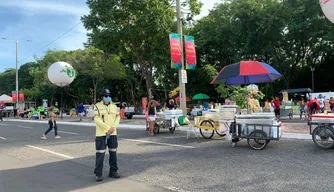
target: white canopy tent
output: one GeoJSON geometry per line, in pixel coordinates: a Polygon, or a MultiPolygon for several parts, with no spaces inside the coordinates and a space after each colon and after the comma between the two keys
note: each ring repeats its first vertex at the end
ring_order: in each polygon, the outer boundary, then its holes
{"type": "Polygon", "coordinates": [[[5,94],[4,94],[0,96],[0,102],[8,103],[12,103],[12,97],[9,96],[5,94]]]}

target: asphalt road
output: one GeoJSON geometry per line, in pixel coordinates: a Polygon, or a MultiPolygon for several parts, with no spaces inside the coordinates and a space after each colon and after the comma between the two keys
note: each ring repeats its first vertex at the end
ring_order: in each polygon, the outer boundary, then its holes
{"type": "MultiPolygon", "coordinates": [[[[216,137],[212,140],[198,139],[192,135],[187,141],[185,132],[177,131],[173,134],[166,130],[161,130],[161,133],[154,137],[149,137],[147,131],[135,129],[119,128],[119,145],[118,154],[119,172],[123,177],[119,180],[106,178],[102,183],[95,183],[93,171],[95,159],[94,136],[95,131],[94,127],[70,125],[59,125],[61,139],[55,139],[52,131],[48,136],[48,140],[41,140],[40,137],[47,127],[48,124],[4,121],[0,123],[0,192],[24,191],[22,192],[39,191],[94,191],[103,190],[126,191],[214,191],[256,191],[260,192],[277,191],[333,191],[334,176],[332,170],[334,166],[332,150],[319,149],[311,140],[289,140],[271,141],[265,149],[261,151],[252,150],[245,141],[240,141],[235,149],[230,146],[230,142],[216,137]]],[[[105,160],[105,177],[108,170],[108,162],[105,160]]]]}

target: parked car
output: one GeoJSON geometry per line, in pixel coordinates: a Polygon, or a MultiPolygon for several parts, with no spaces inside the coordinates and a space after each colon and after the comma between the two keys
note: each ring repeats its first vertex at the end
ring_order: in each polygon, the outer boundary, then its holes
{"type": "MultiPolygon", "coordinates": [[[[128,118],[126,119],[132,119],[132,118],[135,113],[135,107],[130,106],[130,107],[128,106],[126,102],[121,102],[124,104],[125,108],[124,112],[126,117],[128,118]]],[[[114,104],[116,104],[118,108],[118,111],[120,111],[120,102],[114,102],[114,104]]]]}

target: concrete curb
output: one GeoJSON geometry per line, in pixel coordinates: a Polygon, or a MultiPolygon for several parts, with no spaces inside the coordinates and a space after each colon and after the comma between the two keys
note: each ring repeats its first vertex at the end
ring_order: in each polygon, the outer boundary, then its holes
{"type": "MultiPolygon", "coordinates": [[[[288,133],[283,133],[282,136],[282,138],[289,139],[295,139],[308,140],[312,140],[312,136],[310,134],[306,134],[288,133]]],[[[57,124],[64,125],[87,126],[85,127],[95,127],[95,123],[91,122],[92,123],[86,122],[65,122],[59,121],[61,122],[57,122],[57,124]]],[[[4,119],[4,121],[21,122],[32,123],[36,123],[47,124],[47,121],[43,120],[42,121],[34,120],[29,120],[11,119],[4,119]]],[[[124,124],[120,124],[119,123],[118,128],[122,128],[141,129],[146,129],[146,125],[142,125],[124,124]]],[[[186,130],[181,130],[184,131],[186,130]]]]}

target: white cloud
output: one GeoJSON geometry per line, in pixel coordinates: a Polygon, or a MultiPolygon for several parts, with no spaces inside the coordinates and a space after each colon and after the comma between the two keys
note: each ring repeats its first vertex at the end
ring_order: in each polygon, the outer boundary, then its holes
{"type": "Polygon", "coordinates": [[[64,14],[71,15],[76,15],[81,16],[89,13],[89,10],[87,6],[86,7],[84,3],[76,3],[76,5],[72,5],[68,3],[71,1],[66,1],[66,3],[63,3],[59,1],[55,2],[49,1],[28,0],[22,1],[16,0],[9,1],[1,2],[0,7],[14,8],[18,8],[23,10],[18,10],[20,13],[36,15],[39,14],[51,14],[56,15],[54,14],[60,15],[64,14]]]}

